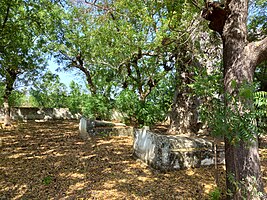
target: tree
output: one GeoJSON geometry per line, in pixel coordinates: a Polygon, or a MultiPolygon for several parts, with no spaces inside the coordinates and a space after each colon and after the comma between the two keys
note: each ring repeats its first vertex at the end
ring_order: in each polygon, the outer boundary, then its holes
{"type": "Polygon", "coordinates": [[[255,69],[257,65],[267,60],[267,39],[266,35],[262,40],[250,42],[248,40],[247,22],[248,14],[248,0],[227,0],[224,5],[217,2],[211,2],[207,3],[207,7],[203,11],[203,17],[210,21],[209,27],[220,34],[223,42],[223,56],[224,78],[225,101],[226,111],[231,114],[225,116],[226,124],[229,128],[224,136],[225,144],[226,169],[227,175],[227,188],[231,191],[232,196],[228,195],[228,199],[258,199],[263,189],[258,148],[257,134],[253,128],[255,121],[253,118],[249,119],[246,118],[248,112],[252,109],[251,100],[247,98],[251,92],[255,69]]]}
{"type": "Polygon", "coordinates": [[[125,123],[144,125],[150,126],[160,122],[164,121],[167,117],[172,101],[174,90],[172,86],[173,79],[171,77],[162,80],[152,91],[147,97],[145,103],[144,101],[140,101],[138,96],[135,92],[131,90],[125,89],[116,97],[115,102],[115,108],[121,112],[123,116],[125,123]]]}
{"type": "Polygon", "coordinates": [[[77,83],[76,83],[73,81],[71,81],[70,86],[70,91],[67,97],[67,106],[70,110],[71,112],[76,113],[81,113],[83,105],[87,95],[85,94],[83,90],[81,90],[82,86],[77,83]]]}
{"type": "Polygon", "coordinates": [[[47,71],[41,79],[34,82],[32,87],[30,91],[30,95],[34,98],[34,102],[35,106],[39,107],[52,108],[63,108],[67,106],[67,92],[66,87],[62,82],[61,84],[59,76],[54,74],[51,71],[47,71]]]}
{"type": "Polygon", "coordinates": [[[44,47],[48,39],[58,25],[59,7],[54,3],[48,0],[30,1],[17,0],[13,1],[3,0],[0,4],[0,77],[3,81],[5,85],[4,97],[5,119],[5,124],[10,124],[10,114],[9,97],[19,81],[22,80],[29,83],[29,78],[39,74],[45,66],[45,55],[46,51],[44,47]]]}
{"type": "Polygon", "coordinates": [[[93,25],[93,20],[89,14],[87,14],[82,2],[78,1],[69,1],[68,3],[69,5],[66,13],[64,17],[64,21],[62,27],[63,32],[62,37],[58,37],[52,44],[51,42],[50,48],[53,53],[59,64],[63,65],[63,68],[59,68],[59,70],[65,70],[63,71],[71,70],[75,70],[81,75],[85,77],[87,84],[88,88],[93,95],[97,93],[97,89],[95,81],[93,78],[95,76],[99,73],[97,69],[97,63],[94,63],[94,56],[93,56],[96,52],[91,38],[91,22],[93,25]]]}
{"type": "MultiPolygon", "coordinates": [[[[113,91],[120,90],[131,90],[132,94],[136,93],[140,102],[136,113],[144,112],[147,108],[149,96],[170,73],[180,80],[172,84],[176,86],[178,93],[185,93],[187,83],[184,78],[179,75],[184,72],[188,74],[188,66],[181,63],[191,62],[191,54],[187,52],[193,51],[191,46],[185,45],[195,24],[191,23],[197,10],[191,7],[184,1],[179,2],[169,1],[160,2],[154,1],[142,1],[138,0],[132,1],[127,0],[121,1],[88,1],[84,3],[78,0],[71,10],[70,20],[65,24],[69,27],[74,27],[74,30],[66,30],[64,37],[64,42],[58,46],[58,58],[68,60],[66,68],[79,69],[85,74],[91,93],[100,93],[108,96],[111,91],[118,95],[113,91]]],[[[189,98],[175,98],[172,115],[173,123],[172,129],[188,132],[190,126],[182,127],[177,124],[187,124],[184,122],[189,118],[186,111],[183,116],[178,112],[177,105],[186,105],[186,103],[180,104],[180,100],[186,102],[189,98]],[[181,117],[176,117],[179,113],[181,117]]],[[[197,106],[193,106],[188,109],[194,110],[197,106]]],[[[139,123],[145,122],[140,117],[139,123]]]]}

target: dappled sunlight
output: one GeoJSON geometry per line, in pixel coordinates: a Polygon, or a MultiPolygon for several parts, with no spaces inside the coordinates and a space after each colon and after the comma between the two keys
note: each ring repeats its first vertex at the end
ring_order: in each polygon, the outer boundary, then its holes
{"type": "Polygon", "coordinates": [[[86,181],[82,181],[84,182],[77,182],[76,184],[69,186],[68,190],[66,192],[67,195],[74,194],[76,194],[74,193],[80,190],[83,190],[88,184],[88,182],[86,181]]]}
{"type": "MultiPolygon", "coordinates": [[[[196,169],[192,169],[161,173],[160,171],[153,169],[146,164],[132,157],[133,152],[132,147],[133,141],[131,137],[106,136],[98,136],[85,140],[79,139],[78,127],[78,123],[71,121],[56,121],[54,122],[35,122],[26,124],[18,125],[19,129],[12,131],[4,131],[0,134],[3,144],[1,148],[0,179],[0,194],[8,199],[75,199],[79,198],[100,199],[194,199],[207,199],[208,193],[215,188],[214,177],[214,167],[208,167],[196,169]]],[[[263,165],[262,169],[264,173],[263,179],[266,183],[267,163],[266,151],[261,151],[262,155],[263,165]]],[[[219,168],[220,187],[224,188],[224,170],[221,165],[219,168]]]]}
{"type": "Polygon", "coordinates": [[[126,194],[122,192],[117,190],[118,189],[107,189],[103,190],[99,189],[100,190],[92,190],[91,195],[92,198],[89,199],[113,199],[111,200],[120,199],[127,199],[127,198],[132,199],[137,199],[137,198],[132,195],[130,195],[134,197],[135,198],[129,198],[128,194],[127,197],[124,195],[126,194]]]}
{"type": "Polygon", "coordinates": [[[109,180],[111,181],[107,180],[109,181],[105,181],[103,185],[103,189],[112,189],[116,186],[117,182],[114,180],[109,180]]]}
{"type": "Polygon", "coordinates": [[[186,175],[191,176],[192,176],[196,173],[191,169],[187,169],[189,170],[186,170],[186,175]]]}
{"type": "Polygon", "coordinates": [[[79,160],[82,161],[84,160],[87,161],[91,159],[96,157],[98,155],[95,154],[91,154],[93,155],[89,155],[81,156],[83,155],[79,156],[79,160]]]}
{"type": "Polygon", "coordinates": [[[7,157],[7,158],[12,159],[12,158],[15,159],[22,157],[28,154],[24,153],[16,153],[18,154],[13,154],[7,157]]]}
{"type": "Polygon", "coordinates": [[[27,186],[25,183],[24,185],[20,185],[17,189],[17,195],[12,199],[14,200],[21,199],[23,196],[27,191],[27,186]]]}
{"type": "Polygon", "coordinates": [[[139,181],[146,182],[151,181],[151,178],[146,176],[141,176],[137,177],[138,182],[139,181]]]}
{"type": "Polygon", "coordinates": [[[81,179],[84,179],[86,177],[85,174],[80,174],[82,173],[73,172],[75,173],[61,173],[58,175],[64,178],[81,179]]]}
{"type": "MultiPolygon", "coordinates": [[[[264,189],[266,193],[267,191],[267,149],[265,148],[261,148],[260,151],[261,168],[262,173],[262,177],[264,184],[264,189]]],[[[265,145],[266,147],[266,144],[265,145]]]]}
{"type": "Polygon", "coordinates": [[[83,145],[87,143],[83,142],[80,141],[73,144],[78,145],[83,145]]]}

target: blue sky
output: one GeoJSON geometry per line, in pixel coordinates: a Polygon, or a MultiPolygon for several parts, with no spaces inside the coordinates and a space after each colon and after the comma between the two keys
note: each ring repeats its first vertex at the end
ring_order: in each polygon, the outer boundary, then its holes
{"type": "Polygon", "coordinates": [[[55,70],[59,67],[60,67],[55,61],[53,58],[52,59],[48,61],[48,68],[52,73],[57,74],[59,75],[60,79],[60,81],[66,85],[69,89],[69,85],[71,81],[74,81],[79,84],[83,86],[84,89],[85,87],[85,85],[83,77],[80,76],[74,72],[69,71],[65,71],[59,72],[55,70]]]}

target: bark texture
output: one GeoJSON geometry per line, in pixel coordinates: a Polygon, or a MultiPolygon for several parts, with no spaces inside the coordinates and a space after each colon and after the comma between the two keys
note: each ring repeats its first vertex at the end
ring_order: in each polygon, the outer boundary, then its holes
{"type": "Polygon", "coordinates": [[[170,116],[170,127],[169,131],[170,133],[183,134],[195,134],[198,130],[198,111],[197,113],[198,100],[196,97],[192,97],[189,93],[182,90],[180,89],[182,88],[177,88],[173,101],[172,108],[170,116]]]}
{"type": "MultiPolygon", "coordinates": [[[[247,36],[247,28],[248,2],[247,0],[227,0],[224,5],[220,5],[220,9],[224,10],[216,13],[212,3],[208,5],[210,7],[203,11],[203,17],[211,22],[209,28],[220,33],[223,41],[223,53],[224,75],[224,81],[225,93],[226,93],[233,97],[238,98],[239,91],[242,84],[252,84],[256,66],[267,59],[267,38],[257,42],[248,43],[247,36]],[[217,17],[224,20],[218,22],[215,19],[217,14],[217,17]],[[234,88],[232,82],[236,82],[236,86],[234,88]]],[[[235,143],[233,142],[235,133],[230,130],[228,134],[232,137],[225,137],[226,170],[228,178],[227,179],[227,188],[231,190],[232,196],[228,195],[228,199],[233,199],[237,200],[242,199],[263,199],[265,197],[258,195],[263,192],[263,187],[261,177],[260,161],[259,157],[258,144],[258,140],[247,141],[242,139],[235,143]]],[[[242,115],[246,102],[240,100],[239,102],[241,106],[238,111],[242,115]]],[[[232,102],[226,102],[227,109],[232,109],[232,102]]],[[[254,132],[250,134],[254,135],[256,139],[257,137],[254,132]]]]}
{"type": "Polygon", "coordinates": [[[16,78],[18,74],[19,73],[15,70],[10,69],[8,70],[7,70],[5,83],[4,100],[4,112],[5,116],[4,121],[4,125],[7,126],[11,125],[10,111],[9,98],[11,94],[14,89],[13,86],[15,82],[16,78]]]}
{"type": "Polygon", "coordinates": [[[176,90],[174,94],[171,113],[170,114],[170,127],[168,131],[168,132],[172,133],[181,134],[187,134],[191,135],[197,133],[198,129],[199,129],[198,124],[198,113],[197,108],[199,103],[197,98],[191,95],[192,93],[191,88],[189,88],[188,84],[192,83],[192,74],[184,68],[178,73],[179,75],[178,80],[181,80],[180,81],[177,86],[176,90]]]}
{"type": "Polygon", "coordinates": [[[4,97],[4,115],[5,113],[4,118],[4,124],[5,126],[9,126],[11,125],[11,121],[10,114],[11,113],[10,108],[8,101],[8,98],[4,97]]]}

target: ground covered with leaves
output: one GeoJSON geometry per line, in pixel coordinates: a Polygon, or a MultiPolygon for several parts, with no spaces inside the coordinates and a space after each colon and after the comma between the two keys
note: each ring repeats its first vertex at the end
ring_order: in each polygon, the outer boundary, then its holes
{"type": "MultiPolygon", "coordinates": [[[[132,144],[133,142],[131,137],[108,136],[97,136],[84,141],[79,137],[78,128],[78,121],[55,121],[51,122],[36,122],[20,123],[10,129],[0,129],[0,148],[1,152],[0,159],[0,199],[109,199],[200,199],[209,199],[209,195],[215,187],[214,180],[214,176],[215,172],[214,167],[208,167],[196,169],[191,169],[165,173],[161,173],[150,168],[140,161],[136,160],[132,155],[132,144]]],[[[267,176],[267,151],[264,149],[261,150],[263,177],[266,186],[267,176]]],[[[222,166],[219,167],[220,187],[224,189],[224,171],[222,166]]]]}

